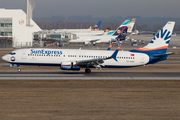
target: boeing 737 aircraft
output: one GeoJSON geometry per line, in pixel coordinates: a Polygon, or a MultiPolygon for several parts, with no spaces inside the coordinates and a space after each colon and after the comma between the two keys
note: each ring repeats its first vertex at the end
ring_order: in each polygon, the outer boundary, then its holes
{"type": "Polygon", "coordinates": [[[40,66],[44,65],[49,66],[58,66],[63,70],[79,70],[84,67],[86,73],[90,73],[91,72],[90,68],[94,67],[99,68],[97,67],[108,68],[117,68],[134,67],[141,66],[149,64],[154,64],[160,61],[166,60],[168,56],[173,53],[166,53],[170,40],[175,23],[175,22],[170,21],[162,28],[150,42],[149,44],[148,44],[144,47],[128,51],[119,51],[120,47],[119,47],[113,52],[114,51],[104,50],[86,50],[64,49],[48,49],[44,48],[32,49],[34,48],[28,49],[21,49],[13,51],[6,55],[2,57],[3,60],[8,62],[15,66],[19,67],[17,71],[21,71],[20,66],[21,65],[35,65],[40,66]]]}

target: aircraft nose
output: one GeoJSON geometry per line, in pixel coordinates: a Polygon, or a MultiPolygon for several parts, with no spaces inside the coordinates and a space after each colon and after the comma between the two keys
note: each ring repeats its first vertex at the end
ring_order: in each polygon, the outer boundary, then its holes
{"type": "Polygon", "coordinates": [[[6,61],[6,56],[5,54],[2,58],[2,60],[6,61]]]}

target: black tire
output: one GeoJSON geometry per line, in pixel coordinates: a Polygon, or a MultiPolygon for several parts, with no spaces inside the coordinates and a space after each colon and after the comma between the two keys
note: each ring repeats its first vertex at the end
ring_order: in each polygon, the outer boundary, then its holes
{"type": "Polygon", "coordinates": [[[91,73],[91,70],[87,68],[85,70],[86,73],[91,73]]]}

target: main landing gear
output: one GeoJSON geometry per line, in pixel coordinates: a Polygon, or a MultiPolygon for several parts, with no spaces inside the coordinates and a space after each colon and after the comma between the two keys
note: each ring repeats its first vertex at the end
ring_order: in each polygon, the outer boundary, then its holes
{"type": "Polygon", "coordinates": [[[85,71],[87,73],[91,73],[91,70],[88,68],[86,68],[85,71]]]}

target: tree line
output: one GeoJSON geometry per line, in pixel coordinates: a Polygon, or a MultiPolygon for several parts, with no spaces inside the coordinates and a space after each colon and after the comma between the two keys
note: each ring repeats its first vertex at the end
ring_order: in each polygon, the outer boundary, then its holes
{"type": "MultiPolygon", "coordinates": [[[[64,19],[57,21],[49,21],[48,19],[44,18],[40,19],[35,21],[39,26],[41,29],[51,30],[49,29],[88,29],[91,25],[92,27],[97,23],[90,21],[88,21],[88,20],[84,22],[77,22],[71,21],[64,19]]],[[[141,23],[137,21],[136,22],[136,23],[134,27],[134,29],[136,29],[140,31],[152,31],[156,32],[157,31],[163,27],[165,23],[163,24],[158,24],[150,25],[147,23],[141,23]]],[[[105,30],[108,27],[110,27],[111,30],[115,30],[123,21],[124,20],[116,20],[112,21],[104,20],[101,25],[100,28],[101,30],[105,30]]],[[[176,24],[174,30],[175,31],[180,31],[180,25],[176,24]]]]}

